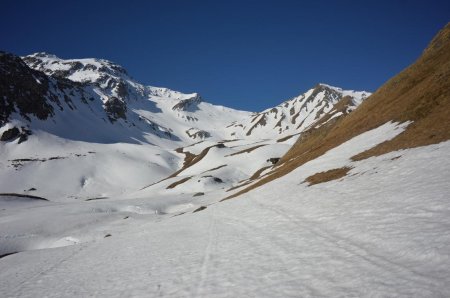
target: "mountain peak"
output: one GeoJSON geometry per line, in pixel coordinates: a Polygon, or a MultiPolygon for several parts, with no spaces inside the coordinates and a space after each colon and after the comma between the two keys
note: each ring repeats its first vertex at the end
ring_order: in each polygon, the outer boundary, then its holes
{"type": "Polygon", "coordinates": [[[44,52],[38,52],[21,58],[32,68],[43,72],[48,75],[66,78],[78,82],[95,82],[105,75],[127,79],[131,79],[125,69],[121,66],[108,60],[92,58],[76,59],[62,59],[55,55],[44,52]]]}
{"type": "Polygon", "coordinates": [[[56,55],[45,52],[38,52],[34,53],[28,56],[32,57],[47,58],[59,59],[60,58],[56,56],[56,55]]]}

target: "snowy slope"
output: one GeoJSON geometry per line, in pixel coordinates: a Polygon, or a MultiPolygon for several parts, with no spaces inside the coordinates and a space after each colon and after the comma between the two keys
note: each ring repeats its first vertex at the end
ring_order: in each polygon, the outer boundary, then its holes
{"type": "Polygon", "coordinates": [[[381,127],[363,134],[339,146],[289,174],[239,198],[207,206],[220,198],[220,194],[201,199],[179,195],[155,196],[151,199],[81,202],[58,206],[51,202],[18,202],[3,209],[1,230],[4,253],[20,250],[29,250],[1,258],[0,287],[6,297],[33,297],[37,296],[62,297],[94,295],[108,297],[133,296],[144,297],[215,297],[358,296],[444,297],[450,295],[450,265],[448,256],[450,205],[446,195],[450,190],[447,178],[450,173],[450,142],[400,151],[356,162],[349,160],[353,155],[400,134],[408,124],[387,123],[381,127]],[[353,168],[345,178],[312,186],[302,182],[304,178],[316,172],[347,165],[353,168]],[[200,204],[208,208],[192,213],[200,204]],[[21,220],[26,213],[28,221],[21,220]]]}

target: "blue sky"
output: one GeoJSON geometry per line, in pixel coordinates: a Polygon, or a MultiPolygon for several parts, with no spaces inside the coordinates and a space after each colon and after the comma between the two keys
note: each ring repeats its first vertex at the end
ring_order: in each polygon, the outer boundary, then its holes
{"type": "Polygon", "coordinates": [[[387,80],[414,61],[432,38],[450,19],[450,1],[262,1],[241,0],[215,1],[161,0],[145,1],[42,1],[2,0],[0,23],[0,49],[22,55],[44,50],[64,58],[80,58],[93,57],[111,60],[125,67],[136,80],[149,85],[166,87],[185,92],[199,92],[207,101],[240,109],[256,111],[273,106],[310,88],[320,81],[348,89],[374,91],[387,80]]]}

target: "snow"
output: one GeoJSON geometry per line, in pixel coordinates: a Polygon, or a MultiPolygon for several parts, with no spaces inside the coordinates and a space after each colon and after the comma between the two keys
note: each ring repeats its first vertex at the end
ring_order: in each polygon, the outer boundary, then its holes
{"type": "Polygon", "coordinates": [[[0,146],[0,154],[2,158],[0,169],[1,192],[12,193],[21,193],[31,188],[36,188],[35,194],[56,201],[64,201],[68,199],[85,199],[99,197],[108,197],[135,190],[149,183],[157,181],[169,175],[179,167],[180,160],[178,156],[156,146],[120,143],[110,144],[89,143],[62,139],[46,133],[38,131],[22,144],[8,143],[0,146]],[[19,161],[25,158],[29,161],[19,161]]]}
{"type": "Polygon", "coordinates": [[[448,248],[450,244],[450,204],[448,197],[450,190],[450,142],[399,151],[355,162],[348,159],[353,155],[394,137],[403,131],[408,123],[388,123],[340,145],[283,177],[232,200],[217,202],[226,195],[219,191],[192,198],[190,194],[156,194],[147,197],[70,203],[41,202],[37,205],[22,202],[10,207],[3,205],[0,218],[0,245],[3,253],[23,251],[0,259],[0,288],[4,297],[62,297],[85,296],[118,297],[126,296],[143,297],[274,297],[299,296],[304,297],[355,296],[445,297],[450,295],[450,257],[448,248]],[[316,172],[343,166],[352,166],[351,172],[344,178],[312,186],[303,183],[304,178],[316,172]],[[190,213],[202,205],[208,207],[200,212],[190,213]]]}

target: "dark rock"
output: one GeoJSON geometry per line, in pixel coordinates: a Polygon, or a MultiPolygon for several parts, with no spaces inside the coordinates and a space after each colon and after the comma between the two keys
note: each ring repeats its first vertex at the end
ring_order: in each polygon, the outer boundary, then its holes
{"type": "Polygon", "coordinates": [[[275,164],[281,159],[279,158],[270,158],[266,161],[269,162],[273,163],[271,164],[275,164]]]}
{"type": "Polygon", "coordinates": [[[198,95],[196,95],[191,98],[180,100],[177,104],[172,107],[172,110],[184,111],[188,111],[193,112],[197,110],[197,104],[201,102],[202,100],[200,96],[198,95]]]}
{"type": "MultiPolygon", "coordinates": [[[[187,130],[186,133],[190,138],[195,139],[200,138],[198,139],[203,139],[208,138],[211,136],[209,132],[202,130],[197,130],[193,128],[191,128],[187,130]]],[[[189,116],[188,117],[189,119],[189,116]]]]}
{"type": "Polygon", "coordinates": [[[24,134],[20,134],[20,135],[19,139],[18,144],[20,144],[28,140],[28,135],[24,134]]]}
{"type": "Polygon", "coordinates": [[[204,192],[199,192],[197,193],[196,193],[192,196],[194,197],[203,196],[204,194],[204,192]]]}
{"type": "Polygon", "coordinates": [[[0,193],[0,196],[5,197],[11,197],[22,198],[26,198],[34,200],[48,201],[48,200],[42,197],[30,195],[25,194],[9,193],[0,193]]]}
{"type": "Polygon", "coordinates": [[[116,87],[117,90],[117,94],[120,98],[125,99],[129,95],[128,92],[126,85],[124,82],[125,81],[120,80],[116,87]]]}
{"type": "Polygon", "coordinates": [[[20,131],[17,127],[13,127],[13,128],[7,130],[3,132],[2,137],[1,135],[0,141],[11,141],[15,139],[20,136],[20,131]]]}
{"type": "Polygon", "coordinates": [[[16,112],[22,115],[25,119],[30,120],[29,115],[33,115],[42,120],[46,119],[53,114],[53,107],[47,101],[47,97],[49,89],[49,79],[44,73],[34,70],[27,66],[21,58],[12,54],[0,52],[0,95],[0,125],[6,123],[11,113],[16,112]]]}
{"type": "Polygon", "coordinates": [[[126,115],[127,107],[125,102],[121,100],[116,97],[111,97],[105,104],[105,109],[111,122],[113,122],[119,119],[119,118],[126,119],[126,115]]]}
{"type": "Polygon", "coordinates": [[[204,206],[202,206],[198,208],[193,211],[193,213],[201,211],[206,209],[208,207],[204,206]]]}

